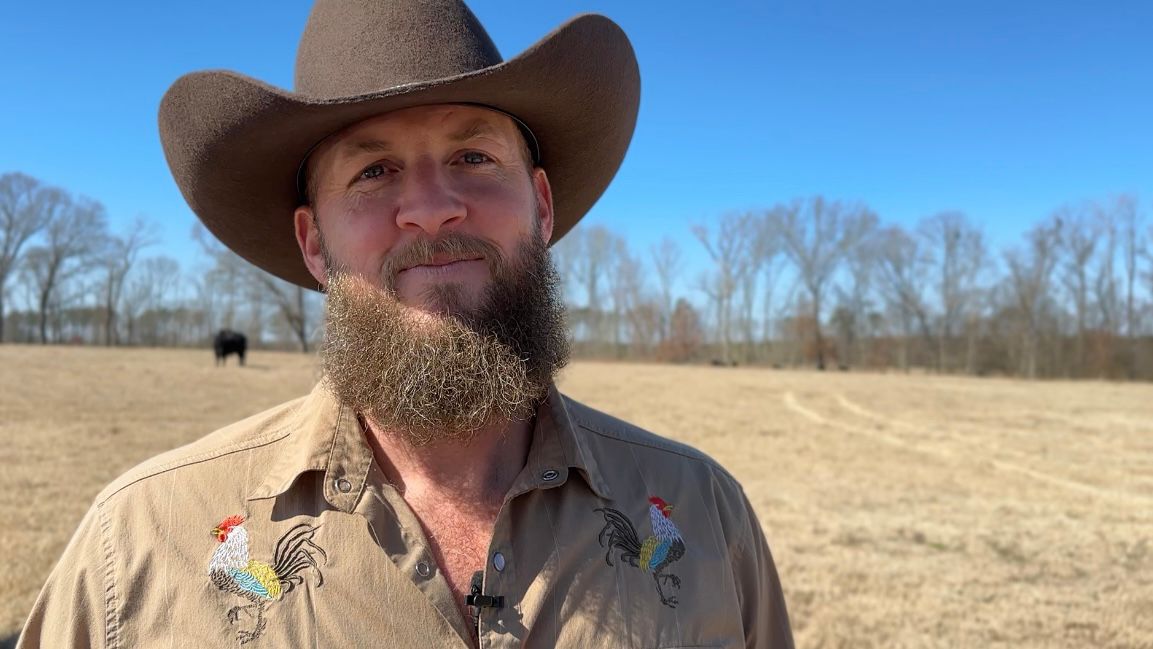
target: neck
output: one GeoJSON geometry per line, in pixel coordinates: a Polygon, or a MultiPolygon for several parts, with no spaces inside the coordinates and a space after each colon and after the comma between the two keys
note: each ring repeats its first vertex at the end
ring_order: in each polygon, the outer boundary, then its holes
{"type": "Polygon", "coordinates": [[[407,501],[436,501],[450,506],[455,505],[472,508],[482,505],[498,510],[512,483],[525,465],[531,440],[532,421],[502,421],[482,429],[468,442],[454,441],[433,442],[424,446],[412,446],[403,436],[381,428],[369,419],[364,421],[367,438],[377,462],[387,478],[401,493],[407,501]]]}

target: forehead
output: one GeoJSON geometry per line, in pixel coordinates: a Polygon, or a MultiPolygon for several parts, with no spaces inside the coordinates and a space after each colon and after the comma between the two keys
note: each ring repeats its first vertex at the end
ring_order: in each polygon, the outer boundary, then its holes
{"type": "Polygon", "coordinates": [[[520,135],[511,117],[497,111],[478,106],[446,104],[412,107],[375,116],[354,124],[329,137],[318,150],[342,151],[350,147],[354,149],[366,141],[393,143],[442,139],[462,141],[475,138],[489,138],[515,145],[520,135]]]}

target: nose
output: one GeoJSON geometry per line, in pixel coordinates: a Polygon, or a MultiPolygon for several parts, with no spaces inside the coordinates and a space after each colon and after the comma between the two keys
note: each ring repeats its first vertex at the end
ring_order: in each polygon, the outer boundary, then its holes
{"type": "Polygon", "coordinates": [[[466,208],[443,169],[432,160],[426,160],[415,165],[405,177],[402,196],[397,208],[396,221],[401,230],[420,230],[431,236],[435,236],[441,228],[463,221],[466,216],[466,208]]]}

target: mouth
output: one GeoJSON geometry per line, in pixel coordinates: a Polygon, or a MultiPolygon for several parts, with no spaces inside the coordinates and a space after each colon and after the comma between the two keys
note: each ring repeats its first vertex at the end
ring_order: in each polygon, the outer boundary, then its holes
{"type": "Polygon", "coordinates": [[[408,271],[416,269],[442,269],[447,270],[455,266],[464,264],[470,262],[481,261],[485,260],[483,256],[437,256],[425,263],[405,267],[399,270],[398,274],[402,274],[408,271]]]}

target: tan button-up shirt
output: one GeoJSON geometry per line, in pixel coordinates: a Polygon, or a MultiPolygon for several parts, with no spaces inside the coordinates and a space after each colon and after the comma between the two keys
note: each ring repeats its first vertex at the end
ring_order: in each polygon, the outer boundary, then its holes
{"type": "Polygon", "coordinates": [[[528,460],[501,508],[480,579],[475,619],[463,619],[414,514],[378,469],[355,414],[319,386],[310,395],[222,429],[193,444],[154,458],[119,478],[98,496],[37,600],[18,647],[158,647],[469,647],[472,624],[482,647],[580,648],[793,647],[779,580],[763,533],[738,483],[711,459],[688,447],[654,435],[551,392],[537,414],[528,460]]]}

